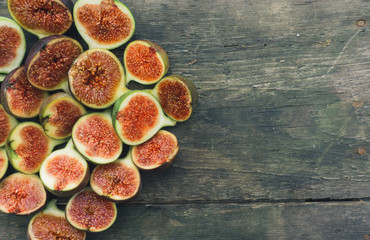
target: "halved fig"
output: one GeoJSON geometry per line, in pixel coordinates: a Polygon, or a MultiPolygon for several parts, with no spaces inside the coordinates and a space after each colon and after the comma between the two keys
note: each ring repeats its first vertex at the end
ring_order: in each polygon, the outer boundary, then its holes
{"type": "Polygon", "coordinates": [[[52,193],[57,196],[71,196],[86,187],[88,183],[90,175],[89,169],[88,165],[86,161],[74,148],[72,140],[70,140],[65,148],[57,150],[48,155],[42,163],[39,174],[42,181],[46,189],[52,193]]]}
{"type": "Polygon", "coordinates": [[[91,175],[90,181],[90,185],[95,192],[99,195],[106,197],[114,201],[125,201],[131,199],[136,196],[141,188],[141,180],[139,171],[133,163],[131,159],[131,154],[126,154],[128,155],[124,158],[108,164],[102,165],[95,167],[91,175]]]}
{"type": "Polygon", "coordinates": [[[150,41],[146,40],[137,40],[130,43],[126,48],[124,54],[124,63],[126,71],[126,75],[127,83],[133,80],[142,84],[149,85],[157,82],[167,73],[169,66],[169,59],[167,53],[158,45],[150,41]]]}
{"type": "Polygon", "coordinates": [[[72,138],[75,145],[78,151],[87,158],[90,162],[97,164],[106,164],[117,160],[121,153],[123,148],[123,145],[112,124],[112,118],[109,110],[98,113],[91,113],[84,116],[79,119],[74,126],[72,132],[72,138]]]}
{"type": "Polygon", "coordinates": [[[46,136],[41,125],[37,123],[31,122],[22,122],[15,127],[11,132],[6,142],[6,149],[9,160],[13,167],[17,170],[24,173],[28,174],[37,173],[39,170],[44,159],[51,153],[53,148],[58,144],[63,143],[59,140],[54,140],[46,136]]]}
{"type": "Polygon", "coordinates": [[[165,168],[171,165],[173,160],[177,154],[179,149],[177,139],[175,135],[165,130],[160,130],[157,134],[147,141],[139,145],[133,146],[131,149],[131,155],[133,163],[141,170],[150,170],[162,168],[165,168]]]}
{"type": "Polygon", "coordinates": [[[117,215],[117,208],[115,203],[95,193],[92,189],[88,187],[71,197],[67,204],[66,209],[66,217],[68,222],[73,226],[78,229],[93,232],[99,232],[103,231],[107,229],[115,222],[117,215]]]}
{"type": "Polygon", "coordinates": [[[7,213],[13,213],[19,215],[27,215],[32,213],[38,210],[45,204],[46,200],[46,192],[42,183],[38,176],[34,174],[26,174],[17,172],[10,175],[2,180],[0,184],[0,211],[7,213]]]}
{"type": "Polygon", "coordinates": [[[0,148],[0,178],[1,180],[4,176],[8,168],[8,158],[6,154],[5,148],[0,148]]]}
{"type": "Polygon", "coordinates": [[[1,104],[0,105],[0,147],[4,146],[6,142],[6,140],[11,131],[18,123],[18,121],[14,117],[10,115],[6,112],[1,104]]]}
{"type": "Polygon", "coordinates": [[[26,43],[25,39],[24,34],[21,28],[17,23],[10,19],[5,17],[0,17],[0,73],[8,73],[17,67],[19,67],[22,61],[25,54],[26,48],[26,43]]]}
{"type": "Polygon", "coordinates": [[[10,114],[16,117],[21,118],[32,118],[38,116],[40,108],[44,100],[48,97],[48,93],[42,90],[38,89],[31,85],[27,79],[24,65],[15,69],[8,74],[2,83],[1,88],[1,99],[4,109],[10,114]]]}
{"type": "Polygon", "coordinates": [[[59,92],[49,96],[42,105],[41,107],[39,116],[41,124],[43,127],[46,135],[52,138],[57,139],[62,139],[66,138],[70,136],[74,125],[80,117],[86,114],[87,112],[84,106],[82,105],[71,96],[68,94],[63,92],[59,92]]]}
{"type": "Polygon", "coordinates": [[[186,121],[191,116],[193,109],[197,103],[198,99],[198,94],[195,86],[192,81],[180,76],[173,75],[164,78],[157,83],[155,87],[151,92],[159,101],[166,115],[172,119],[176,121],[181,122],[186,121]]]}
{"type": "Polygon", "coordinates": [[[36,35],[40,38],[52,35],[62,34],[66,32],[71,26],[73,21],[71,12],[73,7],[73,3],[69,0],[7,0],[8,9],[13,19],[21,26],[26,30],[36,35]]]}
{"type": "Polygon", "coordinates": [[[45,209],[33,216],[29,223],[27,232],[27,236],[29,240],[49,240],[54,239],[85,240],[86,238],[86,232],[75,228],[68,223],[65,216],[65,212],[59,209],[56,205],[56,199],[52,199],[47,205],[45,209]]]}
{"type": "Polygon", "coordinates": [[[53,35],[41,39],[33,46],[28,55],[26,61],[26,74],[30,83],[37,88],[47,91],[62,89],[68,93],[68,72],[73,62],[83,51],[82,46],[75,39],[61,35],[53,35]]]}
{"type": "Polygon", "coordinates": [[[137,145],[146,141],[156,134],[161,127],[176,125],[176,121],[174,121],[165,116],[161,107],[157,99],[150,93],[144,91],[135,90],[126,93],[117,100],[113,109],[113,124],[121,140],[128,145],[137,145]]]}
{"type": "Polygon", "coordinates": [[[81,54],[72,65],[69,71],[69,83],[70,89],[75,98],[83,104],[89,107],[99,109],[106,108],[114,104],[114,103],[127,89],[125,86],[125,75],[124,70],[120,62],[112,52],[104,49],[91,49],[81,54]]]}
{"type": "Polygon", "coordinates": [[[78,31],[82,37],[89,46],[90,49],[95,48],[113,49],[122,45],[128,41],[133,35],[135,28],[135,21],[133,15],[127,7],[119,1],[115,0],[78,0],[74,6],[73,12],[75,24],[78,31]]]}

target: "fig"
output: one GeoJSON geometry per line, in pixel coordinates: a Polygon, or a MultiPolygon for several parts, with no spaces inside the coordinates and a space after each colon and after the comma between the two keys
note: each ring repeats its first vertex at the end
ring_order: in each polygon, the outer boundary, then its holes
{"type": "Polygon", "coordinates": [[[48,97],[48,93],[32,86],[27,79],[24,65],[15,69],[8,74],[2,83],[1,88],[1,99],[4,109],[10,114],[16,117],[21,118],[32,118],[38,116],[40,108],[44,100],[48,97]]]}
{"type": "Polygon", "coordinates": [[[128,145],[137,145],[146,141],[156,134],[158,130],[165,126],[172,126],[176,125],[176,121],[174,121],[165,116],[158,100],[151,94],[145,91],[134,90],[126,93],[117,100],[113,109],[113,125],[122,141],[128,145]]]}
{"type": "Polygon", "coordinates": [[[0,211],[7,213],[13,213],[19,215],[27,215],[32,213],[38,210],[45,204],[46,200],[46,192],[43,186],[41,181],[37,175],[33,174],[26,174],[18,172],[10,175],[3,179],[0,185],[0,211]]]}
{"type": "Polygon", "coordinates": [[[7,170],[8,166],[8,158],[6,154],[5,148],[0,148],[0,178],[1,180],[4,176],[7,170]]]}
{"type": "Polygon", "coordinates": [[[40,39],[47,36],[54,35],[59,35],[65,33],[71,26],[73,21],[71,11],[72,13],[73,3],[69,0],[7,0],[8,9],[13,19],[21,26],[26,30],[39,37],[40,39]]]}
{"type": "Polygon", "coordinates": [[[86,232],[77,229],[70,225],[66,219],[65,212],[59,209],[56,205],[56,199],[52,199],[47,205],[45,209],[33,216],[29,223],[28,227],[27,234],[29,240],[56,240],[60,239],[79,240],[86,240],[86,232]]]}
{"type": "Polygon", "coordinates": [[[133,163],[140,169],[143,170],[163,169],[171,165],[173,160],[177,154],[179,149],[177,139],[175,135],[165,130],[161,130],[152,137],[152,138],[145,142],[139,145],[133,146],[131,149],[131,155],[133,163]]]}
{"type": "Polygon", "coordinates": [[[68,75],[69,77],[69,83],[70,89],[74,97],[83,104],[91,108],[100,109],[106,108],[114,104],[115,101],[127,90],[125,86],[125,77],[124,70],[120,62],[114,54],[108,50],[102,49],[92,49],[86,51],[79,56],[72,65],[68,75]]]}
{"type": "Polygon", "coordinates": [[[51,153],[53,148],[57,145],[63,143],[59,140],[54,140],[46,136],[41,125],[37,123],[33,122],[22,122],[15,127],[11,132],[7,139],[6,144],[6,151],[10,162],[15,169],[23,173],[30,174],[38,172],[44,159],[51,153]]]}
{"type": "Polygon", "coordinates": [[[4,146],[6,142],[6,140],[12,129],[17,125],[18,121],[14,117],[10,115],[6,112],[1,104],[0,105],[0,147],[4,146]]]}
{"type": "Polygon", "coordinates": [[[124,158],[108,164],[97,166],[94,169],[91,174],[90,185],[95,192],[99,195],[106,197],[114,201],[125,201],[131,199],[136,196],[141,188],[141,180],[139,171],[133,163],[131,159],[131,154],[126,154],[128,155],[124,158]]]}
{"type": "Polygon", "coordinates": [[[169,61],[167,53],[158,45],[148,40],[137,40],[130,43],[126,48],[124,54],[124,63],[126,70],[126,75],[127,83],[133,80],[142,84],[146,85],[153,84],[157,82],[167,73],[169,66],[169,61]]]}
{"type": "MultiPolygon", "coordinates": [[[[19,67],[24,57],[26,49],[26,43],[24,34],[20,26],[14,21],[8,18],[0,16],[0,73],[8,73],[17,67],[19,67]]],[[[5,76],[2,77],[5,78],[5,76]]]]}
{"type": "Polygon", "coordinates": [[[181,76],[171,75],[173,76],[168,76],[159,81],[151,92],[159,101],[166,115],[172,119],[176,121],[181,122],[185,121],[190,118],[192,113],[193,109],[197,103],[198,99],[198,94],[195,86],[193,82],[181,76]]]}
{"type": "Polygon", "coordinates": [[[75,39],[61,35],[53,35],[41,39],[33,46],[28,55],[26,61],[26,74],[30,83],[37,88],[47,91],[62,89],[68,93],[68,72],[73,62],[83,51],[82,46],[75,39]]]}
{"type": "Polygon", "coordinates": [[[42,105],[39,114],[40,122],[44,129],[46,135],[52,138],[57,139],[64,139],[71,136],[72,129],[74,125],[79,118],[87,113],[85,107],[68,94],[63,92],[59,92],[49,96],[42,105]]]}
{"type": "Polygon", "coordinates": [[[106,164],[117,160],[121,153],[123,149],[123,145],[112,124],[112,118],[109,110],[105,111],[106,112],[92,113],[88,114],[82,117],[77,121],[72,130],[72,138],[75,145],[78,151],[87,158],[90,162],[97,164],[106,164]]]}
{"type": "Polygon", "coordinates": [[[74,6],[73,13],[75,24],[78,31],[82,37],[89,46],[90,49],[95,48],[113,49],[122,45],[128,41],[133,35],[135,28],[135,21],[133,15],[127,7],[118,0],[78,0],[74,6]]]}
{"type": "Polygon", "coordinates": [[[86,161],[74,148],[72,140],[70,140],[65,148],[57,150],[48,155],[42,163],[39,174],[42,181],[46,189],[52,193],[57,196],[71,196],[86,187],[88,183],[90,175],[89,169],[88,165],[86,161]]]}
{"type": "Polygon", "coordinates": [[[66,208],[66,217],[68,222],[73,226],[78,229],[93,232],[99,232],[103,231],[107,229],[115,222],[117,215],[117,208],[115,203],[97,194],[89,187],[88,187],[72,196],[68,202],[66,208]]]}

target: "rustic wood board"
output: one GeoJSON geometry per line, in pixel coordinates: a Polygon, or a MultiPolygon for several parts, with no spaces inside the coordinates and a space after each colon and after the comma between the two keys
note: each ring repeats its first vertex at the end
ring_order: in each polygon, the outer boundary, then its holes
{"type": "MultiPolygon", "coordinates": [[[[172,168],[160,173],[143,173],[143,192],[132,204],[121,206],[119,218],[113,228],[99,235],[89,235],[92,240],[104,236],[108,239],[121,239],[124,232],[131,239],[259,239],[359,239],[370,231],[368,225],[368,203],[338,201],[364,199],[370,197],[370,133],[369,129],[370,75],[370,5],[368,0],[333,0],[323,1],[263,0],[203,1],[140,0],[125,2],[134,14],[137,25],[134,39],[148,39],[158,43],[167,51],[170,59],[170,74],[180,74],[194,81],[199,91],[199,104],[190,120],[168,129],[178,137],[180,150],[172,168]],[[309,211],[311,218],[300,217],[299,211],[309,211]],[[357,149],[365,149],[367,153],[360,155],[357,149]],[[329,203],[321,203],[325,199],[335,200],[329,203]],[[308,200],[320,203],[302,204],[308,200]]],[[[0,239],[22,239],[28,218],[0,214],[0,239]]],[[[0,16],[8,16],[5,0],[0,0],[0,16]]],[[[26,33],[28,50],[37,41],[36,37],[26,33]]],[[[125,46],[113,51],[121,60],[125,46]]]]}

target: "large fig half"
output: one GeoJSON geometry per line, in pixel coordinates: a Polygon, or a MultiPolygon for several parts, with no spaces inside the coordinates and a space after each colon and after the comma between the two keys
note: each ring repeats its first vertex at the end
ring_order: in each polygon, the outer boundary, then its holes
{"type": "Polygon", "coordinates": [[[69,37],[61,35],[54,35],[40,39],[33,47],[27,57],[26,62],[26,74],[29,81],[32,85],[40,89],[48,91],[62,89],[68,92],[68,72],[73,62],[83,51],[82,47],[79,42],[69,37]]]}
{"type": "Polygon", "coordinates": [[[133,35],[135,28],[135,21],[133,15],[127,7],[118,0],[78,0],[74,6],[73,12],[75,24],[78,31],[90,48],[97,48],[112,49],[120,46],[128,41],[133,35]]]}
{"type": "Polygon", "coordinates": [[[91,49],[81,54],[76,60],[69,71],[69,85],[72,93],[77,100],[89,107],[99,109],[106,108],[114,104],[115,101],[127,90],[125,86],[125,77],[124,70],[120,62],[112,52],[104,49],[91,49]]]}
{"type": "Polygon", "coordinates": [[[65,212],[57,208],[55,199],[52,199],[47,205],[45,209],[33,216],[29,223],[28,227],[27,234],[29,240],[60,240],[64,239],[73,240],[86,240],[86,232],[75,228],[68,223],[65,216],[65,212]]]}
{"type": "Polygon", "coordinates": [[[4,176],[8,168],[8,158],[6,154],[5,148],[0,148],[0,178],[1,180],[4,176]]]}
{"type": "Polygon", "coordinates": [[[40,38],[51,35],[62,34],[70,28],[73,21],[71,11],[72,11],[73,3],[69,0],[7,0],[8,9],[10,13],[14,20],[26,30],[36,35],[40,38]]]}
{"type": "Polygon", "coordinates": [[[2,17],[0,15],[0,73],[8,73],[20,65],[22,61],[25,54],[26,48],[26,43],[25,38],[23,32],[21,28],[17,23],[12,20],[8,18],[2,17]]]}
{"type": "Polygon", "coordinates": [[[27,215],[32,213],[38,210],[45,204],[46,200],[46,192],[42,183],[37,175],[31,174],[24,174],[19,172],[8,176],[9,177],[4,178],[0,184],[0,211],[7,213],[13,213],[19,215],[27,215]]]}
{"type": "Polygon", "coordinates": [[[6,112],[1,104],[0,105],[0,147],[4,146],[6,142],[6,140],[12,129],[17,125],[18,121],[14,117],[10,115],[6,112]]]}
{"type": "Polygon", "coordinates": [[[144,91],[135,90],[126,93],[117,100],[113,109],[113,124],[118,134],[123,142],[129,145],[138,145],[148,140],[161,128],[165,126],[172,126],[176,125],[176,121],[174,121],[165,116],[157,99],[149,93],[144,91]]]}
{"type": "Polygon", "coordinates": [[[107,229],[115,222],[117,215],[117,208],[115,203],[97,194],[90,188],[87,188],[71,197],[67,204],[66,209],[66,217],[68,222],[73,226],[78,229],[94,232],[99,232],[103,231],[107,229]]]}

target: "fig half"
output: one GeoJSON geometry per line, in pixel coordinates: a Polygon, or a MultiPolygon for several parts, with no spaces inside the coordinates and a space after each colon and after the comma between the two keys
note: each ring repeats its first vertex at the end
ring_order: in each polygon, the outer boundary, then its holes
{"type": "Polygon", "coordinates": [[[158,45],[148,40],[137,40],[130,43],[126,48],[124,54],[124,63],[126,71],[126,75],[127,83],[133,80],[142,84],[149,85],[158,82],[167,72],[169,68],[169,59],[167,53],[158,45]]]}
{"type": "Polygon", "coordinates": [[[135,21],[133,15],[127,7],[119,1],[115,0],[78,0],[74,6],[73,12],[75,24],[78,31],[82,37],[89,46],[90,49],[95,48],[113,49],[122,45],[128,41],[133,35],[135,28],[135,21]]]}
{"type": "Polygon", "coordinates": [[[21,26],[26,30],[36,35],[40,38],[52,35],[62,34],[66,32],[71,26],[73,21],[71,11],[72,11],[73,3],[69,0],[7,0],[8,9],[13,19],[21,26]]]}
{"type": "Polygon", "coordinates": [[[89,169],[88,165],[86,161],[74,148],[72,140],[70,140],[65,148],[57,150],[48,155],[42,163],[39,174],[42,181],[47,190],[57,196],[71,196],[86,187],[88,183],[90,175],[89,169]]]}
{"type": "Polygon", "coordinates": [[[176,121],[174,121],[165,116],[161,107],[157,99],[151,94],[145,91],[134,90],[126,93],[117,100],[113,109],[113,124],[121,140],[128,145],[137,145],[146,141],[156,134],[158,130],[165,126],[172,126],[176,125],[176,121]]]}
{"type": "Polygon", "coordinates": [[[0,148],[0,178],[1,180],[4,176],[8,168],[8,158],[6,154],[5,148],[0,148]]]}
{"type": "Polygon", "coordinates": [[[1,88],[1,99],[4,109],[10,114],[16,117],[21,118],[32,118],[38,116],[40,108],[44,100],[48,97],[48,93],[36,88],[30,84],[26,76],[25,69],[26,67],[22,66],[15,69],[8,74],[2,83],[1,88]]]}
{"type": "Polygon", "coordinates": [[[131,159],[131,155],[129,154],[124,158],[111,163],[95,167],[91,175],[90,181],[90,185],[95,192],[99,195],[106,197],[114,201],[125,201],[131,199],[136,196],[141,188],[141,180],[139,171],[133,163],[131,159]]]}
{"type": "Polygon", "coordinates": [[[41,181],[37,175],[31,174],[25,174],[17,172],[10,175],[2,180],[0,184],[0,211],[7,213],[13,213],[19,215],[27,215],[32,213],[38,210],[45,204],[46,200],[46,192],[43,186],[41,181]]]}
{"type": "Polygon", "coordinates": [[[0,105],[0,147],[4,146],[6,142],[6,140],[12,129],[17,125],[18,121],[14,117],[10,115],[6,112],[1,104],[0,105]]]}
{"type": "Polygon", "coordinates": [[[85,240],[86,238],[86,232],[77,229],[70,225],[66,219],[65,212],[57,208],[56,203],[56,199],[52,199],[47,205],[45,209],[33,216],[29,223],[28,227],[27,234],[29,240],[50,240],[54,239],[85,240]]]}
{"type": "Polygon", "coordinates": [[[0,73],[8,73],[17,67],[19,67],[24,57],[26,49],[26,43],[24,35],[22,30],[20,26],[14,21],[8,18],[0,16],[0,73]]]}
{"type": "Polygon", "coordinates": [[[117,208],[115,203],[97,194],[90,188],[85,188],[85,189],[71,197],[67,204],[66,209],[66,217],[68,222],[73,226],[78,229],[94,232],[99,232],[103,231],[107,229],[115,222],[117,215],[117,208]]]}
{"type": "Polygon", "coordinates": [[[112,124],[112,118],[109,110],[98,113],[91,113],[84,116],[79,119],[74,126],[72,132],[72,138],[75,145],[78,151],[83,155],[90,161],[96,164],[106,164],[115,161],[120,155],[123,149],[123,145],[112,124]]]}
{"type": "Polygon", "coordinates": [[[59,92],[49,96],[42,105],[40,111],[39,116],[41,124],[43,127],[46,135],[52,138],[57,139],[62,139],[66,138],[70,136],[74,125],[79,118],[87,113],[86,108],[68,94],[63,92],[59,92]]]}
{"type": "Polygon", "coordinates": [[[100,109],[106,108],[114,104],[115,101],[127,90],[125,86],[125,77],[124,70],[120,62],[112,52],[104,49],[91,49],[81,54],[72,65],[69,71],[69,83],[70,89],[74,97],[83,104],[91,108],[100,109]]]}
{"type": "Polygon", "coordinates": [[[73,62],[83,51],[82,46],[75,39],[61,35],[53,35],[41,39],[33,46],[28,55],[26,61],[26,74],[29,82],[37,88],[47,91],[62,89],[68,93],[68,72],[73,62]]]}

